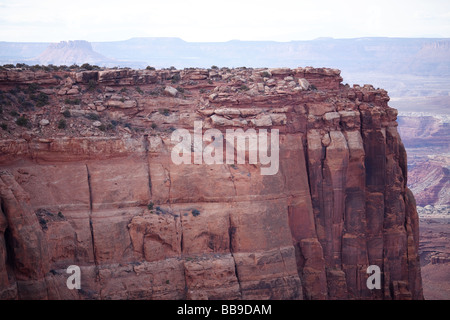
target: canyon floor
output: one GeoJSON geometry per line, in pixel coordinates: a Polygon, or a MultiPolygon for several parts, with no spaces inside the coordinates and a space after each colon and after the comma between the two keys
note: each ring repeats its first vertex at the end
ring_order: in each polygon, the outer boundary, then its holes
{"type": "Polygon", "coordinates": [[[439,217],[420,217],[420,245],[419,250],[421,258],[421,269],[423,285],[424,298],[427,300],[450,300],[450,217],[445,218],[439,217]]]}

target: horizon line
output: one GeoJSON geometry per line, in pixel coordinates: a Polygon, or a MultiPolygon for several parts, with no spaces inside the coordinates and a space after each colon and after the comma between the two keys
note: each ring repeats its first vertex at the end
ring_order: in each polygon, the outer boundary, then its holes
{"type": "Polygon", "coordinates": [[[54,41],[8,41],[0,40],[0,43],[34,43],[49,44],[65,42],[69,42],[82,41],[92,43],[122,42],[138,39],[152,39],[156,40],[163,39],[178,40],[187,43],[218,43],[241,42],[270,42],[279,43],[302,42],[318,41],[333,40],[352,40],[375,39],[393,39],[391,40],[399,39],[406,40],[404,39],[413,40],[450,40],[450,37],[401,37],[379,36],[370,36],[354,37],[344,38],[324,37],[320,37],[312,39],[306,40],[289,40],[285,41],[275,40],[249,40],[233,39],[225,41],[188,41],[183,39],[179,37],[155,37],[150,36],[146,37],[132,37],[127,39],[119,40],[92,41],[83,39],[73,39],[54,41]]]}

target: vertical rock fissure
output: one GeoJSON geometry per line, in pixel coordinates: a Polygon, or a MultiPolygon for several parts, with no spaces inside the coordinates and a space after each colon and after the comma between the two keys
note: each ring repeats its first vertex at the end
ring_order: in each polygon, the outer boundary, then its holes
{"type": "Polygon", "coordinates": [[[302,292],[303,300],[310,300],[310,296],[306,294],[309,292],[309,288],[306,285],[305,277],[304,276],[303,272],[306,262],[306,258],[303,253],[301,248],[300,243],[296,243],[295,248],[295,253],[297,269],[297,272],[301,281],[302,288],[302,292]]]}
{"type": "MultiPolygon", "coordinates": [[[[308,148],[308,137],[307,132],[305,136],[305,141],[303,145],[303,150],[305,157],[305,161],[306,173],[308,183],[309,195],[312,200],[311,180],[310,175],[310,165],[309,161],[310,161],[309,157],[308,148]]],[[[317,233],[317,227],[315,223],[316,229],[316,235],[317,233]]]]}
{"type": "Polygon", "coordinates": [[[231,218],[231,213],[229,216],[229,226],[228,230],[229,236],[229,247],[230,253],[233,259],[235,269],[235,273],[239,288],[239,291],[242,299],[243,291],[242,293],[242,288],[240,280],[237,266],[235,257],[234,257],[233,238],[234,231],[231,218]]]}
{"type": "Polygon", "coordinates": [[[184,285],[185,283],[184,290],[184,299],[182,300],[187,300],[188,294],[188,288],[186,276],[186,267],[183,267],[183,271],[184,285]]]}
{"type": "Polygon", "coordinates": [[[149,159],[149,147],[148,134],[145,134],[143,138],[143,143],[144,151],[145,153],[144,158],[146,162],[147,173],[148,177],[148,181],[149,193],[150,199],[152,199],[152,186],[151,175],[149,159]]]}
{"type": "Polygon", "coordinates": [[[93,205],[93,199],[91,183],[91,177],[88,166],[86,163],[87,180],[88,184],[89,196],[89,222],[91,238],[93,254],[94,262],[97,267],[98,263],[96,254],[95,245],[94,231],[92,219],[93,205]]]}
{"type": "Polygon", "coordinates": [[[6,253],[6,259],[5,264],[11,268],[14,268],[14,259],[15,261],[14,254],[14,248],[13,248],[11,232],[9,228],[10,227],[7,227],[4,232],[4,237],[6,253]]]}
{"type": "Polygon", "coordinates": [[[180,215],[180,230],[181,228],[180,234],[181,232],[180,239],[180,248],[181,254],[183,257],[184,247],[184,239],[183,224],[183,220],[181,214],[180,215]]]}
{"type": "MultiPolygon", "coordinates": [[[[184,239],[183,220],[182,215],[181,213],[179,217],[180,219],[180,255],[183,260],[184,258],[184,239]]],[[[187,299],[188,295],[188,283],[186,277],[186,268],[184,264],[183,265],[183,269],[184,289],[184,299],[187,299]]],[[[178,218],[174,217],[175,221],[178,218]]]]}

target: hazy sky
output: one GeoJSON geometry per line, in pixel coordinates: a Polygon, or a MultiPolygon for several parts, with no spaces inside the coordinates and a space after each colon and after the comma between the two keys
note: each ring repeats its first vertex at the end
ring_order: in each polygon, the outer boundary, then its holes
{"type": "Polygon", "coordinates": [[[286,41],[293,40],[308,40],[320,37],[349,38],[372,36],[403,37],[450,37],[450,0],[340,0],[299,0],[295,1],[281,0],[225,0],[221,1],[209,0],[160,0],[156,1],[114,0],[103,1],[85,0],[60,1],[56,0],[0,0],[0,41],[15,41],[58,42],[64,40],[74,40],[103,41],[124,40],[134,37],[178,37],[188,41],[264,40],[286,41]]]}

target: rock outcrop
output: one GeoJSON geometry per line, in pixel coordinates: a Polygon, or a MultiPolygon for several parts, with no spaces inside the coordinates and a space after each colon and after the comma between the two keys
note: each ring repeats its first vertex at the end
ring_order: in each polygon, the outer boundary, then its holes
{"type": "Polygon", "coordinates": [[[0,298],[71,299],[422,299],[422,293],[418,247],[418,219],[414,198],[407,187],[406,153],[397,130],[397,111],[389,107],[387,92],[368,85],[351,87],[342,85],[339,70],[306,68],[290,69],[213,69],[115,70],[63,72],[0,71],[4,121],[8,128],[0,131],[1,195],[0,236],[0,298]],[[279,129],[279,170],[273,175],[261,175],[261,163],[205,164],[175,164],[171,158],[173,130],[183,128],[193,133],[195,121],[201,121],[204,130],[213,128],[225,133],[227,129],[279,129]],[[77,264],[82,270],[81,290],[68,290],[66,268],[77,264]],[[382,272],[382,289],[369,290],[366,285],[369,265],[378,265],[382,272]],[[45,106],[23,107],[32,87],[49,97],[45,106]]]}

